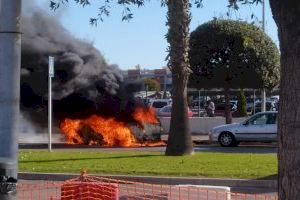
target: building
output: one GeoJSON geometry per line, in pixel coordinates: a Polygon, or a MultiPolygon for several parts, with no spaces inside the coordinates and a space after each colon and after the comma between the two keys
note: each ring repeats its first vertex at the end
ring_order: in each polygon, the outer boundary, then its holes
{"type": "Polygon", "coordinates": [[[170,70],[167,68],[163,68],[159,69],[152,69],[154,70],[146,69],[130,69],[126,71],[123,71],[124,79],[129,81],[140,80],[138,79],[149,78],[153,78],[157,80],[160,84],[161,86],[161,90],[171,90],[172,86],[172,76],[170,70]]]}

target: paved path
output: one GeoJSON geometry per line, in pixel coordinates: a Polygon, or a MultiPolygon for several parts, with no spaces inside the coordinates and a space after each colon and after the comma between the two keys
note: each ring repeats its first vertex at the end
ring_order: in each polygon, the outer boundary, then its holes
{"type": "MultiPolygon", "coordinates": [[[[129,199],[134,200],[148,199],[159,200],[183,200],[181,199],[190,200],[227,200],[231,199],[238,200],[260,200],[275,199],[277,196],[277,192],[269,189],[268,190],[260,188],[243,188],[217,187],[190,185],[159,185],[155,184],[133,183],[128,183],[120,181],[118,184],[120,200],[125,200],[129,199]]],[[[61,185],[65,182],[59,181],[45,181],[37,180],[39,181],[20,180],[18,186],[18,200],[55,200],[61,198],[61,185]]]]}

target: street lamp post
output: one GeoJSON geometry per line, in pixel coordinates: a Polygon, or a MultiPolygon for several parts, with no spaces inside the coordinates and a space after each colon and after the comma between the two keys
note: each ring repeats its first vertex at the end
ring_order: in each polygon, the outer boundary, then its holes
{"type": "Polygon", "coordinates": [[[18,132],[19,105],[20,95],[20,79],[21,45],[21,34],[20,30],[21,16],[21,0],[1,0],[0,3],[0,95],[0,143],[0,200],[12,200],[17,199],[16,191],[17,173],[17,166],[18,132]]]}
{"type": "Polygon", "coordinates": [[[54,57],[49,56],[49,66],[48,83],[48,149],[50,153],[52,150],[52,79],[54,76],[54,57]]]}

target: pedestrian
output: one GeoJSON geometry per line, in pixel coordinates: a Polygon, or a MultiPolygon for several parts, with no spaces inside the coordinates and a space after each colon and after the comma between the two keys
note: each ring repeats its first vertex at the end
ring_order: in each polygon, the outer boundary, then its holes
{"type": "Polygon", "coordinates": [[[214,117],[215,115],[214,116],[215,109],[215,105],[213,101],[211,100],[208,101],[207,111],[207,115],[210,117],[214,117]]]}

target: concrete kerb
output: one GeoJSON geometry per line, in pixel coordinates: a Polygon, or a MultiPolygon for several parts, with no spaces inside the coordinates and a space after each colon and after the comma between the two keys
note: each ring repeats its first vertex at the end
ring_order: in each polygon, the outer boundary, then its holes
{"type": "MultiPolygon", "coordinates": [[[[115,179],[131,181],[136,182],[140,182],[152,184],[173,185],[191,184],[192,185],[201,185],[224,186],[233,187],[266,188],[273,189],[277,188],[277,180],[260,180],[238,179],[229,179],[207,178],[202,178],[180,177],[172,177],[150,176],[142,176],[120,175],[109,175],[93,174],[89,174],[92,176],[98,176],[115,179]]],[[[60,181],[64,181],[70,179],[75,178],[79,176],[79,174],[70,174],[48,173],[18,173],[18,179],[23,180],[39,180],[60,181]]]]}

